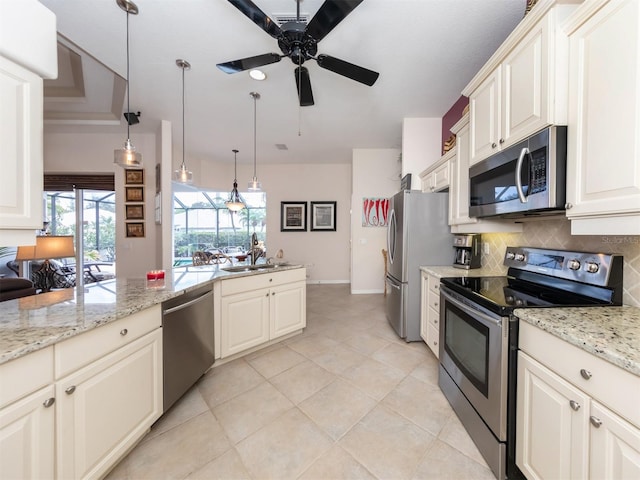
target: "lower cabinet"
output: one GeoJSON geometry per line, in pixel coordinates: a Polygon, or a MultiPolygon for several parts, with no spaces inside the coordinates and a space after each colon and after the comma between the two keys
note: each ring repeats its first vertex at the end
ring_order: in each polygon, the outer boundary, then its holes
{"type": "Polygon", "coordinates": [[[96,478],[106,473],[117,460],[132,447],[162,413],[162,330],[159,328],[61,380],[56,383],[57,451],[57,478],[96,478]]]}
{"type": "Polygon", "coordinates": [[[422,293],[421,316],[421,336],[425,342],[437,358],[439,358],[439,313],[440,291],[440,281],[439,277],[422,272],[422,293]]]}
{"type": "Polygon", "coordinates": [[[640,378],[548,334],[521,322],[520,335],[520,346],[523,351],[518,352],[516,463],[528,479],[605,479],[640,478],[640,437],[638,399],[640,392],[640,378]]]}
{"type": "Polygon", "coordinates": [[[0,410],[0,477],[7,479],[47,479],[54,478],[54,433],[55,409],[54,386],[50,385],[0,410]]]}
{"type": "Polygon", "coordinates": [[[306,269],[297,269],[232,279],[223,281],[221,288],[221,325],[221,339],[220,344],[221,358],[227,357],[257,346],[284,335],[300,330],[306,326],[306,269]]]}

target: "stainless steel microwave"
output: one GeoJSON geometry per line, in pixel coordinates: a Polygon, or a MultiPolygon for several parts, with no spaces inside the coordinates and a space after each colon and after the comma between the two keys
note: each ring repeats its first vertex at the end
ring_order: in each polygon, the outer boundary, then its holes
{"type": "Polygon", "coordinates": [[[515,218],[557,213],[565,210],[566,194],[566,170],[567,130],[566,126],[552,126],[541,131],[517,144],[502,151],[472,166],[469,171],[470,179],[470,216],[475,217],[502,216],[515,218]]]}

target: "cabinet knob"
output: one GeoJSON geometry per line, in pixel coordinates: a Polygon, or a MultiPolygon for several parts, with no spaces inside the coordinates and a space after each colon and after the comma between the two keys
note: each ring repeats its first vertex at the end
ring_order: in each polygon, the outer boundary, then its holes
{"type": "Polygon", "coordinates": [[[275,292],[272,292],[271,295],[274,296],[275,294],[275,292]]]}
{"type": "Polygon", "coordinates": [[[272,278],[271,279],[270,277],[269,282],[272,282],[272,278]]]}
{"type": "Polygon", "coordinates": [[[491,144],[491,148],[496,148],[497,146],[497,145],[495,142],[491,144]]]}
{"type": "Polygon", "coordinates": [[[439,290],[439,284],[436,284],[434,288],[435,290],[439,290]]]}
{"type": "Polygon", "coordinates": [[[126,336],[128,333],[128,329],[125,328],[120,331],[120,335],[122,336],[126,336]]]}
{"type": "Polygon", "coordinates": [[[434,324],[438,325],[436,324],[438,324],[438,320],[436,320],[438,319],[434,320],[434,324]]]}
{"type": "Polygon", "coordinates": [[[602,424],[602,421],[598,418],[594,416],[590,416],[590,422],[595,428],[599,428],[602,424]]]}
{"type": "Polygon", "coordinates": [[[267,292],[265,296],[268,297],[269,297],[269,293],[267,292]]]}
{"type": "Polygon", "coordinates": [[[569,403],[572,410],[577,411],[580,409],[581,405],[577,402],[571,399],[569,403]]]}
{"type": "Polygon", "coordinates": [[[43,406],[46,408],[48,408],[51,407],[55,402],[55,398],[52,397],[47,399],[43,402],[43,406]]]}
{"type": "Polygon", "coordinates": [[[503,144],[505,140],[502,138],[500,138],[499,141],[500,144],[503,144]]]}
{"type": "Polygon", "coordinates": [[[569,210],[570,209],[574,206],[570,203],[566,203],[565,205],[565,209],[569,210]]]}
{"type": "Polygon", "coordinates": [[[434,302],[434,306],[437,307],[438,307],[438,302],[434,302]]]}
{"type": "Polygon", "coordinates": [[[436,342],[435,340],[433,343],[434,346],[437,346],[438,344],[437,340],[436,342]]]}
{"type": "Polygon", "coordinates": [[[581,376],[586,380],[588,380],[592,377],[592,373],[589,371],[585,369],[581,369],[580,372],[581,376]]]}
{"type": "Polygon", "coordinates": [[[73,394],[75,392],[76,388],[75,384],[74,386],[71,386],[65,389],[65,393],[69,395],[73,394]]]}

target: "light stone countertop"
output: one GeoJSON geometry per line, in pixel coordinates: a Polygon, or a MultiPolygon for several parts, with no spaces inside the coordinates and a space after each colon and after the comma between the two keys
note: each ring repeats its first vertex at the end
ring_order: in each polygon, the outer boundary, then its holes
{"type": "Polygon", "coordinates": [[[600,307],[526,308],[514,310],[514,315],[526,322],[554,335],[563,340],[634,374],[640,377],[640,308],[632,306],[600,307]]]}
{"type": "MultiPolygon", "coordinates": [[[[152,282],[142,278],[116,279],[85,285],[84,292],[79,292],[76,288],[66,289],[0,302],[0,364],[4,363],[63,340],[132,314],[194,289],[219,280],[274,272],[274,270],[243,272],[232,273],[221,270],[219,265],[205,265],[196,267],[182,267],[166,272],[165,279],[152,282]]],[[[295,269],[305,267],[302,265],[277,266],[276,271],[295,269]]]]}
{"type": "Polygon", "coordinates": [[[468,277],[491,276],[501,276],[506,275],[506,267],[498,270],[485,267],[474,269],[465,269],[455,268],[451,266],[421,266],[420,270],[430,275],[433,275],[439,278],[452,277],[468,277]]]}

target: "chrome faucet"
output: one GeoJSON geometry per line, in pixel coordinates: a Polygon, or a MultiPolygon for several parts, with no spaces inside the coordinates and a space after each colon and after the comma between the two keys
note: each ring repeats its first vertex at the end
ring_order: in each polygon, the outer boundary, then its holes
{"type": "Polygon", "coordinates": [[[258,258],[263,255],[263,251],[259,248],[259,244],[257,235],[254,231],[251,238],[251,246],[249,254],[250,256],[251,265],[255,265],[258,258]]]}

